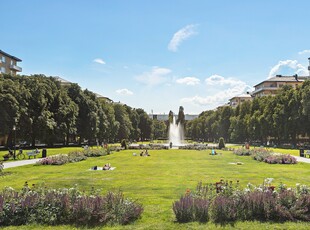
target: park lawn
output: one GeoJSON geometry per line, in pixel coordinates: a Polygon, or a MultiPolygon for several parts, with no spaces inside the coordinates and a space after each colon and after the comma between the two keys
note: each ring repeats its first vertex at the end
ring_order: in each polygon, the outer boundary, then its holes
{"type": "MultiPolygon", "coordinates": [[[[300,163],[293,165],[271,165],[253,160],[247,156],[237,156],[228,151],[217,150],[220,155],[213,156],[209,155],[210,150],[201,151],[191,150],[173,150],[150,150],[150,157],[133,156],[133,152],[139,152],[134,150],[128,150],[117,152],[107,156],[95,158],[89,158],[85,161],[58,166],[36,166],[30,165],[21,167],[5,169],[12,174],[0,177],[0,190],[7,185],[17,189],[21,188],[26,180],[29,185],[44,183],[49,187],[73,187],[76,183],[81,190],[90,191],[92,187],[99,189],[104,193],[110,190],[122,190],[126,196],[138,200],[144,207],[143,217],[132,225],[111,227],[113,229],[202,229],[219,227],[211,223],[205,224],[194,223],[182,224],[175,223],[172,207],[172,203],[185,193],[186,189],[194,190],[198,182],[213,183],[222,179],[235,182],[239,180],[242,187],[249,183],[259,185],[267,178],[274,178],[273,185],[277,185],[281,182],[293,187],[297,183],[309,185],[310,177],[310,164],[300,163]],[[87,170],[93,166],[103,166],[106,162],[117,168],[112,171],[93,171],[87,170]],[[243,165],[230,164],[242,161],[243,165]]],[[[241,229],[260,229],[268,227],[282,229],[310,229],[310,223],[279,223],[237,222],[234,226],[241,229]]],[[[70,226],[60,226],[56,229],[75,229],[70,226]]],[[[39,229],[43,227],[34,225],[31,229],[39,229]]],[[[16,229],[11,226],[3,229],[16,229]]],[[[227,230],[232,226],[226,226],[227,230]]]]}

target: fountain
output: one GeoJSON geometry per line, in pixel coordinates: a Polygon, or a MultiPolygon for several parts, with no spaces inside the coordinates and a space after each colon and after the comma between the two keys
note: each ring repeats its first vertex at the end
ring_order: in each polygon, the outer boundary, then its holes
{"type": "Polygon", "coordinates": [[[182,142],[184,138],[183,132],[183,128],[181,124],[182,123],[176,124],[176,120],[174,115],[173,117],[173,121],[174,122],[170,123],[169,130],[169,143],[172,143],[172,146],[176,147],[184,145],[182,143],[182,142]]]}

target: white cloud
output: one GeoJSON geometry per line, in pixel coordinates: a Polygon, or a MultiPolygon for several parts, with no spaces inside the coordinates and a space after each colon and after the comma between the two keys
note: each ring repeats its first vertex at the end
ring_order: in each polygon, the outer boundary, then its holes
{"type": "Polygon", "coordinates": [[[197,25],[196,25],[191,24],[184,27],[175,33],[172,38],[170,42],[169,41],[168,49],[171,51],[175,52],[177,51],[179,46],[183,41],[196,34],[197,33],[195,29],[196,29],[197,25]]]}
{"type": "Polygon", "coordinates": [[[287,60],[283,61],[279,61],[278,64],[272,67],[269,73],[269,78],[276,76],[278,74],[284,74],[292,75],[292,73],[293,71],[293,74],[304,75],[308,75],[307,68],[305,67],[296,60],[287,60]]]}
{"type": "Polygon", "coordinates": [[[208,78],[204,81],[209,85],[214,87],[211,88],[218,87],[218,92],[210,96],[202,97],[197,95],[193,97],[182,98],[181,101],[183,103],[187,103],[196,105],[200,106],[204,106],[211,105],[215,106],[223,104],[233,97],[252,90],[252,87],[249,86],[244,82],[240,80],[231,78],[225,78],[219,75],[213,75],[208,78]]]}
{"type": "Polygon", "coordinates": [[[99,58],[97,58],[92,61],[99,64],[106,64],[104,60],[99,58]]]}
{"type": "Polygon", "coordinates": [[[167,82],[168,78],[167,74],[171,73],[171,70],[166,68],[158,67],[154,66],[151,71],[142,73],[141,75],[136,76],[136,80],[147,85],[152,86],[160,84],[167,82]]]}
{"type": "Polygon", "coordinates": [[[246,84],[242,81],[237,79],[231,78],[225,78],[219,75],[215,74],[211,76],[210,77],[205,79],[206,84],[209,85],[217,85],[221,86],[226,85],[234,86],[238,85],[242,84],[240,85],[246,84]]]}
{"type": "Polygon", "coordinates": [[[310,50],[304,50],[297,53],[300,55],[307,54],[309,53],[310,55],[310,50]]]}
{"type": "Polygon", "coordinates": [[[200,79],[193,77],[184,77],[186,78],[181,78],[176,80],[176,82],[180,84],[193,85],[198,85],[200,83],[200,79]]]}
{"type": "Polygon", "coordinates": [[[124,89],[120,89],[116,90],[116,93],[120,95],[125,95],[126,96],[133,95],[133,92],[125,88],[124,89]]]}

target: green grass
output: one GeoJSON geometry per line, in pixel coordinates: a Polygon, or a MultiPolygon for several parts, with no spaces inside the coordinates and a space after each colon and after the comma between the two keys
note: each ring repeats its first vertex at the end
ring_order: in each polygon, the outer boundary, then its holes
{"type": "MultiPolygon", "coordinates": [[[[91,187],[102,190],[103,194],[108,191],[121,189],[127,197],[136,199],[143,204],[145,210],[140,220],[129,226],[118,226],[110,229],[211,229],[220,227],[211,223],[205,224],[194,223],[180,224],[175,223],[172,207],[172,203],[185,193],[186,189],[194,189],[199,181],[206,182],[215,182],[221,179],[235,181],[239,180],[243,187],[248,183],[259,185],[267,178],[274,178],[274,186],[282,182],[292,187],[297,183],[309,185],[310,177],[310,164],[300,163],[293,165],[271,165],[253,160],[249,157],[243,157],[237,156],[227,151],[218,151],[222,155],[210,156],[210,150],[203,151],[181,150],[149,150],[151,157],[132,156],[133,152],[140,152],[133,150],[126,150],[102,157],[96,158],[89,158],[85,161],[58,166],[35,166],[31,165],[15,168],[5,169],[10,175],[0,177],[0,189],[7,185],[17,189],[22,187],[26,180],[30,185],[44,182],[49,187],[71,187],[77,184],[81,190],[90,191],[91,187]],[[91,166],[102,166],[106,163],[110,163],[117,168],[112,171],[88,171],[91,166]],[[229,164],[242,161],[243,165],[229,164]]],[[[234,225],[240,229],[297,229],[310,229],[310,223],[270,223],[248,222],[239,222],[234,225]]],[[[66,153],[74,148],[53,149],[48,149],[48,155],[61,152],[66,153]]],[[[35,226],[20,227],[20,229],[38,229],[42,226],[35,226]]],[[[56,229],[75,229],[70,226],[61,226],[56,229]]],[[[228,229],[232,226],[224,226],[223,229],[228,229]]],[[[16,229],[12,227],[3,229],[16,229]]]]}

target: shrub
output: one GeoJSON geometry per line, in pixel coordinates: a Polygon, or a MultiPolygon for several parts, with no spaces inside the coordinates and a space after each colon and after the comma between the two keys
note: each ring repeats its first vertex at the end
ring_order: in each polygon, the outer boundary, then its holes
{"type": "Polygon", "coordinates": [[[250,151],[250,150],[243,148],[240,148],[236,149],[232,152],[235,154],[239,156],[249,156],[251,154],[250,151]]]}
{"type": "Polygon", "coordinates": [[[87,157],[83,152],[79,151],[75,151],[68,153],[68,162],[72,163],[74,162],[78,162],[84,160],[88,159],[87,158],[87,157]]]}
{"type": "Polygon", "coordinates": [[[272,153],[272,151],[262,148],[255,148],[250,150],[242,148],[238,148],[240,149],[235,149],[233,153],[240,156],[247,156],[251,155],[253,158],[255,160],[268,163],[271,164],[295,164],[297,163],[296,158],[289,155],[276,154],[272,153]]]}
{"type": "Polygon", "coordinates": [[[192,221],[207,222],[209,219],[208,213],[210,204],[209,200],[201,198],[195,198],[187,194],[187,195],[181,197],[180,200],[173,203],[173,210],[175,214],[176,218],[179,223],[184,223],[192,221]]]}
{"type": "Polygon", "coordinates": [[[176,220],[180,223],[184,223],[192,221],[194,221],[194,212],[193,214],[194,208],[193,210],[194,202],[194,198],[190,196],[186,195],[180,198],[180,200],[173,203],[173,210],[175,214],[176,220]]]}
{"type": "Polygon", "coordinates": [[[232,221],[235,221],[237,218],[237,207],[233,197],[228,197],[221,194],[214,199],[210,208],[211,218],[215,223],[224,223],[232,221]]]}
{"type": "Polygon", "coordinates": [[[110,192],[105,196],[95,195],[87,195],[76,188],[64,189],[48,189],[43,187],[31,188],[26,184],[22,191],[18,192],[11,188],[5,188],[0,194],[0,226],[7,226],[11,225],[15,226],[35,223],[51,225],[66,224],[73,224],[77,225],[90,226],[110,224],[128,224],[140,218],[143,211],[142,205],[135,202],[130,199],[125,198],[121,192],[114,193],[110,192]]]}
{"type": "Polygon", "coordinates": [[[84,149],[83,153],[85,156],[90,157],[98,157],[108,155],[108,150],[109,152],[108,148],[106,149],[97,149],[99,148],[91,149],[89,148],[85,150],[84,149]]]}
{"type": "Polygon", "coordinates": [[[59,154],[61,155],[56,155],[44,158],[38,161],[36,164],[41,165],[61,165],[65,164],[69,162],[69,158],[67,154],[59,154]]]}
{"type": "Polygon", "coordinates": [[[61,154],[48,157],[42,159],[37,162],[36,164],[41,165],[62,165],[68,163],[72,163],[81,161],[87,159],[87,156],[83,153],[85,152],[76,151],[74,151],[67,154],[61,154]]]}
{"type": "Polygon", "coordinates": [[[203,222],[208,222],[209,218],[209,214],[210,201],[206,199],[199,198],[195,198],[194,203],[194,217],[196,221],[203,222]]]}
{"type": "Polygon", "coordinates": [[[219,140],[219,149],[221,149],[225,148],[224,138],[222,136],[219,140]]]}
{"type": "Polygon", "coordinates": [[[263,184],[257,187],[250,184],[242,191],[239,187],[239,182],[234,187],[231,182],[225,182],[222,180],[214,184],[210,184],[204,185],[200,182],[197,187],[196,192],[188,193],[173,204],[173,210],[178,222],[184,222],[195,221],[206,222],[210,218],[213,222],[221,224],[238,220],[249,221],[310,221],[310,190],[308,186],[296,184],[296,188],[287,188],[282,182],[277,188],[271,185],[272,178],[267,178],[263,184]]]}
{"type": "Polygon", "coordinates": [[[121,147],[125,149],[127,149],[128,143],[127,145],[127,140],[126,139],[122,139],[121,143],[121,147]]]}
{"type": "Polygon", "coordinates": [[[256,220],[265,221],[270,219],[269,216],[271,212],[272,214],[271,208],[275,206],[274,198],[271,191],[256,190],[241,195],[239,205],[239,215],[241,220],[256,220]]]}
{"type": "Polygon", "coordinates": [[[271,164],[296,164],[297,162],[296,158],[290,155],[271,155],[267,157],[264,160],[264,162],[271,164]]]}

